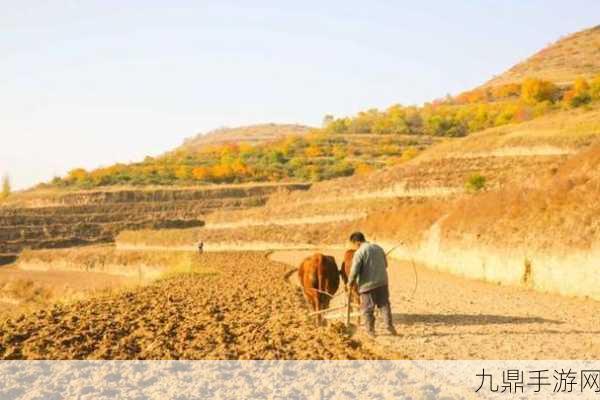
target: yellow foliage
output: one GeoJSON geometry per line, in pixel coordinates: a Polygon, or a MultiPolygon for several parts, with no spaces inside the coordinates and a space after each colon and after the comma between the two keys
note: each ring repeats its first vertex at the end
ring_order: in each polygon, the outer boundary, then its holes
{"type": "Polygon", "coordinates": [[[238,149],[239,149],[239,153],[251,153],[254,149],[254,148],[251,144],[244,142],[242,143],[240,143],[238,149]]]}
{"type": "Polygon", "coordinates": [[[416,148],[410,147],[412,148],[409,148],[404,151],[403,152],[401,157],[402,161],[407,161],[413,159],[418,154],[418,150],[416,148]]]}
{"type": "Polygon", "coordinates": [[[205,145],[198,149],[198,153],[202,155],[211,154],[220,154],[222,146],[216,145],[205,145]]]}
{"type": "Polygon", "coordinates": [[[88,176],[88,172],[85,169],[81,168],[77,168],[72,170],[68,173],[68,180],[80,182],[85,180],[88,176]]]}
{"type": "Polygon", "coordinates": [[[592,81],[590,87],[590,94],[594,100],[599,100],[600,98],[600,74],[598,74],[592,81]]]}
{"type": "Polygon", "coordinates": [[[573,90],[574,90],[576,95],[578,95],[585,92],[589,90],[590,86],[587,81],[583,78],[582,77],[578,77],[574,82],[573,86],[573,90]]]}
{"type": "Polygon", "coordinates": [[[338,145],[334,145],[332,151],[332,155],[336,158],[341,158],[339,159],[346,157],[346,151],[343,146],[338,145]]]}
{"type": "Polygon", "coordinates": [[[321,150],[318,146],[314,145],[312,145],[307,148],[306,148],[304,152],[306,157],[311,158],[318,157],[322,155],[322,151],[321,150]]]}
{"type": "Polygon", "coordinates": [[[551,101],[555,100],[559,90],[557,86],[550,82],[535,78],[526,78],[522,85],[521,92],[521,98],[526,102],[532,104],[544,101],[551,101]]]}
{"type": "Polygon", "coordinates": [[[199,180],[206,180],[210,178],[211,176],[211,172],[209,168],[200,166],[193,169],[192,172],[194,179],[199,180]]]}
{"type": "Polygon", "coordinates": [[[179,179],[185,180],[190,178],[192,171],[190,167],[183,165],[184,166],[179,166],[175,171],[175,176],[179,179]]]}
{"type": "Polygon", "coordinates": [[[225,180],[231,178],[233,175],[233,170],[230,165],[224,164],[217,164],[211,168],[211,172],[214,177],[220,180],[225,180]]]}
{"type": "Polygon", "coordinates": [[[360,175],[364,175],[369,174],[374,171],[374,167],[366,163],[361,163],[356,167],[355,172],[355,174],[360,175]]]}
{"type": "Polygon", "coordinates": [[[504,98],[512,96],[518,96],[521,91],[521,85],[517,83],[511,83],[507,84],[493,87],[491,92],[494,98],[504,98]]]}
{"type": "Polygon", "coordinates": [[[244,176],[248,175],[250,171],[246,164],[244,164],[241,160],[237,159],[232,163],[231,167],[233,174],[237,176],[244,176]]]}

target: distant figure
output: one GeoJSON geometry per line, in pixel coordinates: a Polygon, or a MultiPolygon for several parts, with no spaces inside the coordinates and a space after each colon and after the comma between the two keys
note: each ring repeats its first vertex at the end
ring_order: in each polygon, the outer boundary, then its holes
{"type": "Polygon", "coordinates": [[[199,254],[202,254],[203,252],[203,248],[204,244],[202,240],[201,239],[198,243],[198,250],[199,254]]]}
{"type": "Polygon", "coordinates": [[[383,313],[383,317],[386,328],[391,335],[397,334],[392,322],[392,315],[389,294],[387,268],[388,264],[385,252],[381,247],[375,244],[367,242],[363,233],[359,232],[355,232],[350,237],[350,241],[353,250],[356,250],[353,257],[348,282],[350,288],[356,279],[360,298],[361,310],[365,319],[366,330],[368,335],[375,336],[375,320],[374,311],[375,307],[379,308],[383,313]]]}

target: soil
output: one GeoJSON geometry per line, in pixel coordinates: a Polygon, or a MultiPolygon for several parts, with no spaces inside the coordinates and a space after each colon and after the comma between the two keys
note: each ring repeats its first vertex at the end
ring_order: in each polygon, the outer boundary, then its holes
{"type": "MultiPolygon", "coordinates": [[[[346,334],[341,323],[331,323],[326,327],[317,327],[309,317],[299,290],[285,279],[295,270],[288,265],[268,260],[265,253],[255,252],[236,253],[207,253],[198,256],[194,266],[195,273],[179,275],[115,295],[95,298],[67,305],[56,305],[49,309],[0,322],[0,358],[5,359],[376,359],[382,357],[375,345],[371,348],[346,334]]],[[[401,358],[400,354],[388,353],[386,357],[401,358]]]]}
{"type": "MultiPolygon", "coordinates": [[[[411,359],[492,360],[555,360],[559,359],[580,360],[600,359],[600,317],[598,313],[600,302],[588,299],[567,297],[541,293],[523,288],[500,286],[480,281],[466,279],[414,265],[417,271],[418,283],[416,292],[412,296],[415,286],[415,277],[412,262],[391,261],[389,271],[391,300],[395,326],[400,336],[395,337],[389,336],[381,326],[377,326],[378,334],[377,343],[390,352],[401,352],[411,359]]],[[[297,266],[303,258],[312,253],[308,251],[281,251],[273,254],[271,258],[297,266]]],[[[324,249],[324,253],[334,255],[338,261],[342,260],[342,252],[324,249]]],[[[344,295],[334,299],[330,307],[342,304],[344,295]]]]}

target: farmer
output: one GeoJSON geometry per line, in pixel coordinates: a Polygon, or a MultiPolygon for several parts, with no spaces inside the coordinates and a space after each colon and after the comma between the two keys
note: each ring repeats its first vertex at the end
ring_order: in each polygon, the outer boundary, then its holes
{"type": "Polygon", "coordinates": [[[198,250],[199,254],[202,254],[203,252],[203,248],[204,244],[202,240],[199,240],[197,246],[198,246],[198,250]]]}
{"type": "Polygon", "coordinates": [[[388,265],[386,255],[383,249],[376,244],[367,242],[363,233],[356,232],[351,235],[349,240],[352,249],[356,250],[353,259],[347,284],[350,286],[356,279],[360,298],[361,308],[365,321],[366,330],[368,335],[374,337],[375,333],[374,327],[375,323],[374,310],[376,306],[382,311],[385,324],[388,332],[392,335],[397,335],[396,331],[392,323],[392,316],[389,295],[387,268],[388,265]]]}

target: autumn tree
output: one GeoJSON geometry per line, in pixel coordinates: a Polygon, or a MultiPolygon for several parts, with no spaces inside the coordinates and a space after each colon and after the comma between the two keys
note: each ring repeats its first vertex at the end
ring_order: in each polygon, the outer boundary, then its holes
{"type": "Polygon", "coordinates": [[[192,175],[192,171],[191,167],[184,165],[180,165],[182,166],[177,167],[175,171],[175,175],[177,179],[182,180],[189,180],[192,175]]]}
{"type": "Polygon", "coordinates": [[[366,163],[360,163],[355,169],[355,173],[358,175],[365,175],[369,174],[374,171],[374,168],[370,165],[366,163]]]}
{"type": "Polygon", "coordinates": [[[563,99],[564,103],[572,107],[578,107],[585,104],[589,103],[592,99],[590,92],[590,86],[588,82],[583,77],[578,77],[574,82],[572,88],[566,92],[563,99]]]}
{"type": "Polygon", "coordinates": [[[214,178],[218,181],[222,181],[222,182],[231,180],[233,177],[233,170],[230,165],[226,164],[217,164],[211,168],[211,173],[214,178]]]}
{"type": "Polygon", "coordinates": [[[201,166],[197,167],[192,170],[192,174],[193,178],[199,181],[203,181],[208,180],[211,178],[211,173],[209,168],[201,166]]]}
{"type": "Polygon", "coordinates": [[[502,99],[512,97],[519,97],[521,90],[521,85],[517,83],[510,83],[493,87],[491,90],[492,97],[495,99],[502,99]]]}
{"type": "Polygon", "coordinates": [[[528,78],[524,80],[521,89],[521,99],[527,103],[532,104],[545,101],[555,101],[559,93],[558,87],[551,82],[535,78],[528,78]]]}
{"type": "Polygon", "coordinates": [[[3,176],[2,181],[2,190],[0,194],[0,198],[4,199],[11,195],[11,185],[9,176],[7,174],[3,176]]]}
{"type": "Polygon", "coordinates": [[[598,74],[592,81],[590,85],[590,95],[593,101],[594,100],[600,100],[600,74],[598,74]]]}
{"type": "Polygon", "coordinates": [[[333,134],[340,134],[348,132],[351,119],[349,118],[344,118],[340,119],[336,119],[330,122],[325,128],[325,132],[333,134]]]}
{"type": "Polygon", "coordinates": [[[69,172],[67,177],[68,181],[75,183],[82,183],[88,179],[88,173],[85,169],[81,168],[77,168],[70,171],[69,172]]]}
{"type": "Polygon", "coordinates": [[[237,159],[232,162],[231,167],[233,174],[237,177],[241,178],[246,176],[250,174],[250,169],[242,160],[238,159],[237,159]]]}
{"type": "Polygon", "coordinates": [[[318,157],[322,155],[322,152],[320,148],[316,145],[312,144],[312,145],[305,149],[304,154],[306,157],[311,158],[318,157]]]}

